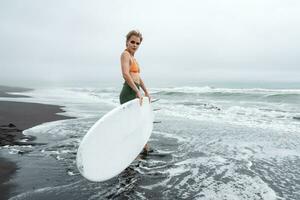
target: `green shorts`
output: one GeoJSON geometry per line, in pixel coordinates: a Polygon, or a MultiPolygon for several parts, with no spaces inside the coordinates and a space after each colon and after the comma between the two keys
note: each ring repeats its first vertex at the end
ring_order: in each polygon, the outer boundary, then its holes
{"type": "MultiPolygon", "coordinates": [[[[127,102],[136,98],[137,98],[136,93],[128,84],[125,80],[123,87],[119,97],[120,103],[121,104],[123,104],[127,102]]],[[[134,84],[136,85],[138,89],[140,89],[140,85],[136,83],[134,84]]]]}

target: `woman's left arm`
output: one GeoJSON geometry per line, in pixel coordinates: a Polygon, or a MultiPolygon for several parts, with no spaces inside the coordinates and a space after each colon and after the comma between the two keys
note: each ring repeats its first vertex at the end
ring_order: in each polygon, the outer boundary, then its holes
{"type": "Polygon", "coordinates": [[[145,94],[145,96],[149,98],[149,102],[151,102],[151,98],[145,85],[141,77],[140,78],[140,83],[141,87],[143,90],[145,94]]]}

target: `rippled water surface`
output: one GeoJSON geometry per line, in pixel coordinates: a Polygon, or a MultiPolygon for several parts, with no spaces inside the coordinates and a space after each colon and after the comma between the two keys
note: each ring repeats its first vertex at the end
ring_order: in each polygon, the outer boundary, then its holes
{"type": "Polygon", "coordinates": [[[79,174],[75,166],[76,152],[80,141],[89,128],[102,116],[118,104],[118,88],[106,88],[102,89],[88,88],[63,88],[41,89],[27,92],[32,98],[19,100],[63,105],[68,114],[79,118],[48,123],[29,129],[24,133],[37,136],[39,141],[48,143],[40,146],[4,147],[7,151],[13,154],[21,150],[27,152],[27,156],[35,156],[43,158],[50,158],[58,160],[65,175],[64,182],[53,186],[42,187],[25,191],[20,190],[10,199],[38,199],[49,197],[81,199],[231,199],[300,199],[300,89],[262,89],[258,88],[246,89],[215,88],[207,87],[181,87],[179,88],[152,88],[152,96],[161,100],[154,104],[156,120],[162,122],[154,124],[154,129],[149,142],[154,152],[147,156],[141,156],[137,159],[122,173],[117,177],[102,183],[94,183],[84,180],[79,174]]]}

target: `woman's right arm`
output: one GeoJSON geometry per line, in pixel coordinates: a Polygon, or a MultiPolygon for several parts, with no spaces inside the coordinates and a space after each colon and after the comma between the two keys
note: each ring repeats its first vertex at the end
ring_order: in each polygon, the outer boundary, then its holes
{"type": "Polygon", "coordinates": [[[136,92],[137,96],[140,100],[140,104],[142,100],[142,96],[139,90],[136,85],[135,85],[133,80],[131,76],[130,75],[130,67],[129,65],[130,61],[130,57],[129,53],[125,52],[123,52],[121,56],[121,61],[122,75],[125,80],[132,89],[136,92]]]}

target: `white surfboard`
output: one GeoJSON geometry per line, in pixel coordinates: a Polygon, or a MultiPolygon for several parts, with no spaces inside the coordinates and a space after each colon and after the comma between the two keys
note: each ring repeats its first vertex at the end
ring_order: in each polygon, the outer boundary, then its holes
{"type": "Polygon", "coordinates": [[[150,137],[153,127],[153,123],[154,117],[151,105],[148,98],[144,96],[142,107],[139,103],[139,99],[135,99],[119,106],[109,112],[97,121],[90,129],[84,137],[78,149],[76,161],[77,162],[77,166],[81,174],[87,179],[91,181],[105,181],[117,175],[130,165],[139,154],[150,137]]]}

